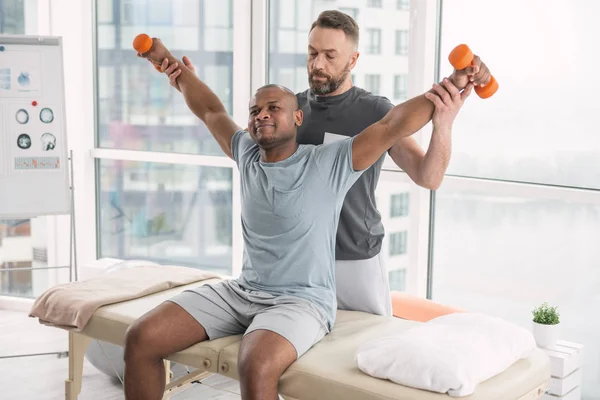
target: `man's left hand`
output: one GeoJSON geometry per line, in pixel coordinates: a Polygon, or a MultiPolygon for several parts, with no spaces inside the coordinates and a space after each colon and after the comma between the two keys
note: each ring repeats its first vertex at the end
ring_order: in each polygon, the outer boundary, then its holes
{"type": "Polygon", "coordinates": [[[470,94],[473,88],[473,83],[467,83],[465,90],[461,93],[458,89],[448,78],[444,78],[441,84],[433,84],[433,93],[429,92],[425,93],[425,97],[431,101],[436,106],[432,118],[434,129],[440,132],[450,132],[455,118],[467,98],[470,94]]]}
{"type": "Polygon", "coordinates": [[[464,89],[469,82],[476,86],[484,86],[490,82],[491,74],[488,68],[476,54],[474,57],[471,65],[461,70],[455,70],[449,78],[456,87],[460,90],[464,89]]]}

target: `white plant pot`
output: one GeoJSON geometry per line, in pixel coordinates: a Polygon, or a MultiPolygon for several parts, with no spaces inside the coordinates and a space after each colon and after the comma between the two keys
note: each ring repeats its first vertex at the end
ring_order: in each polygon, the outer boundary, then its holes
{"type": "Polygon", "coordinates": [[[543,348],[548,348],[553,346],[557,343],[559,336],[559,324],[551,325],[546,325],[533,322],[533,335],[535,339],[537,346],[543,348]]]}

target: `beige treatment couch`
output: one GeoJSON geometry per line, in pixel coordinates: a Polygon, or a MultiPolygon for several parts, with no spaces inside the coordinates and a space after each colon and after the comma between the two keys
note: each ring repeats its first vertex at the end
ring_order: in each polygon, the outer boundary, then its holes
{"type": "MultiPolygon", "coordinates": [[[[448,400],[452,398],[448,395],[419,390],[372,377],[361,372],[356,365],[355,356],[357,347],[366,341],[408,329],[420,323],[393,317],[382,317],[359,312],[338,311],[336,323],[332,332],[288,368],[280,380],[280,395],[287,400],[358,400],[381,399],[424,400],[448,400]]],[[[66,382],[66,400],[77,399],[82,383],[82,369],[85,351],[92,338],[123,346],[126,329],[139,317],[173,295],[191,287],[198,287],[198,283],[185,285],[137,299],[109,305],[97,309],[81,333],[69,332],[69,376],[66,382]]],[[[499,375],[480,384],[473,395],[464,398],[468,400],[531,400],[541,398],[550,377],[550,367],[547,357],[539,350],[527,359],[519,361],[499,375]]],[[[190,382],[212,374],[218,374],[237,379],[237,358],[241,336],[234,336],[208,342],[200,343],[169,357],[172,361],[197,369],[176,381],[168,383],[165,398],[183,389],[190,382]]],[[[206,280],[203,284],[215,282],[217,280],[206,280]]]]}

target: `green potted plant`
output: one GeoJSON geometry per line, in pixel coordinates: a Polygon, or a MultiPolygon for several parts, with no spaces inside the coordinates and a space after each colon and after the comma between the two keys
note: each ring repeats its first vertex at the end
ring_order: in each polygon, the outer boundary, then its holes
{"type": "Polygon", "coordinates": [[[558,340],[559,333],[560,315],[556,307],[549,306],[546,301],[539,306],[534,308],[532,312],[533,316],[533,334],[536,342],[539,347],[546,348],[554,346],[558,340]]]}

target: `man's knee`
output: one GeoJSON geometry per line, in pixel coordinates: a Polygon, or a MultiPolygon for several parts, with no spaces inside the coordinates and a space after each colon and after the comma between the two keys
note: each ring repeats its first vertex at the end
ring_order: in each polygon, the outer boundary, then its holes
{"type": "Polygon", "coordinates": [[[271,380],[278,381],[281,375],[296,358],[296,351],[292,344],[282,336],[271,331],[260,329],[252,332],[244,337],[238,357],[238,372],[241,379],[246,381],[258,379],[260,381],[267,381],[271,380]]]}
{"type": "Polygon", "coordinates": [[[238,361],[238,371],[240,379],[265,381],[268,380],[278,380],[281,373],[281,367],[276,362],[274,355],[258,355],[252,352],[240,353],[238,361]]]}
{"type": "Polygon", "coordinates": [[[152,327],[147,320],[140,320],[138,319],[126,330],[124,354],[125,359],[130,359],[136,356],[143,356],[154,355],[158,356],[157,352],[160,347],[154,334],[152,327]]]}

